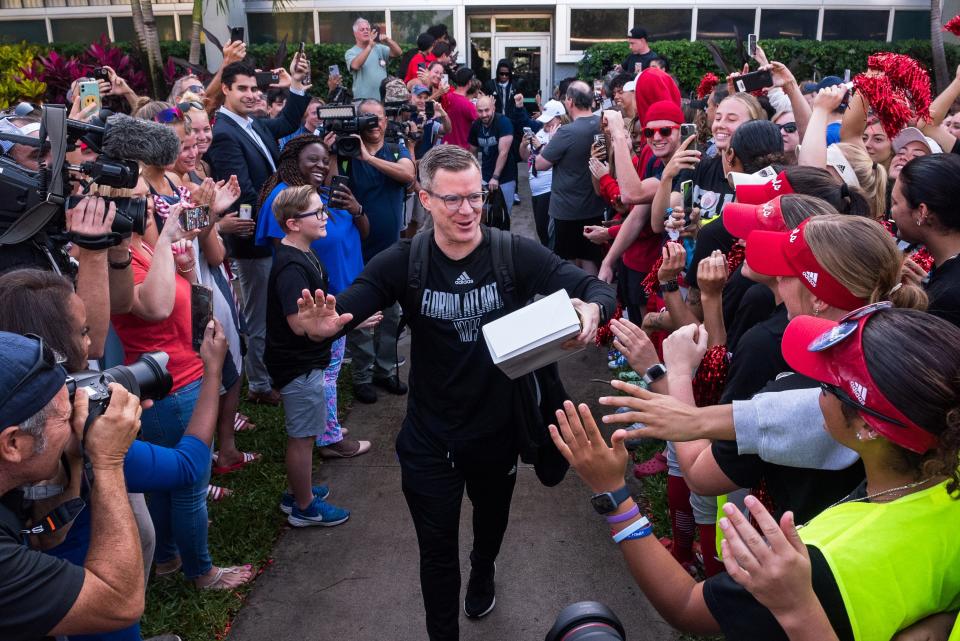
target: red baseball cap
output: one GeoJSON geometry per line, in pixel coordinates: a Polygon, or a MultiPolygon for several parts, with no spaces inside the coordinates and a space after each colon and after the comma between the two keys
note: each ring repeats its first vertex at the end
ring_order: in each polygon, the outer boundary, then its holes
{"type": "Polygon", "coordinates": [[[760,205],[745,204],[736,202],[728,203],[723,209],[723,223],[726,229],[736,238],[746,238],[752,231],[761,230],[780,232],[787,231],[787,226],[783,218],[780,206],[780,196],[760,205]]]}
{"type": "Polygon", "coordinates": [[[777,176],[765,184],[757,185],[741,185],[736,187],[735,194],[735,201],[743,204],[758,205],[767,202],[778,196],[788,194],[795,193],[788,179],[785,171],[781,171],[777,176]]]}
{"type": "Polygon", "coordinates": [[[805,227],[812,219],[806,219],[796,228],[789,232],[753,231],[748,235],[746,251],[746,260],[751,269],[761,274],[772,276],[790,276],[799,278],[806,288],[819,298],[834,307],[844,310],[858,309],[869,302],[854,295],[819,264],[814,254],[805,240],[804,233],[805,227]]]}
{"type": "Polygon", "coordinates": [[[863,331],[872,315],[881,310],[891,308],[891,303],[884,301],[855,310],[837,322],[807,315],[799,316],[791,320],[783,335],[782,350],[784,358],[794,371],[821,382],[827,392],[837,396],[843,402],[857,408],[860,416],[869,426],[892,442],[911,451],[922,454],[935,447],[938,441],[935,435],[923,429],[900,412],[879,390],[868,371],[863,350],[863,331]]]}

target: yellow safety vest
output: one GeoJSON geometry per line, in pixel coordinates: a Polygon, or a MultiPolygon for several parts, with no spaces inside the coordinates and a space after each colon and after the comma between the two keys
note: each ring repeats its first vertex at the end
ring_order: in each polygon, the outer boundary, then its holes
{"type": "Polygon", "coordinates": [[[822,551],[840,590],[855,638],[864,641],[888,641],[898,631],[932,614],[960,609],[960,500],[955,500],[946,493],[945,482],[888,503],[848,502],[826,510],[799,531],[802,541],[822,551]]]}

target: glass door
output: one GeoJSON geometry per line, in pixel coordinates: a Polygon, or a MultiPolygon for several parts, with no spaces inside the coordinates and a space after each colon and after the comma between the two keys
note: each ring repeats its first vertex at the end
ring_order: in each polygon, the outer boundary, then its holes
{"type": "Polygon", "coordinates": [[[551,66],[552,60],[550,35],[513,35],[496,33],[494,37],[494,47],[493,66],[503,57],[512,60],[514,68],[514,76],[523,78],[527,89],[525,99],[528,108],[535,107],[535,92],[539,89],[544,103],[551,98],[551,66]]]}

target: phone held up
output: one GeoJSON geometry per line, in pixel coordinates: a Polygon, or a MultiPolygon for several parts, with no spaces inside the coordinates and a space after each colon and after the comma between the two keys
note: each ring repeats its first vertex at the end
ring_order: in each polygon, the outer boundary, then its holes
{"type": "Polygon", "coordinates": [[[349,184],[350,182],[349,177],[339,174],[332,177],[329,186],[329,198],[331,202],[335,207],[342,202],[341,198],[337,195],[338,190],[341,186],[349,190],[349,184]]]}
{"type": "Polygon", "coordinates": [[[435,117],[435,103],[432,99],[425,102],[425,115],[427,120],[431,119],[435,117]]]}
{"type": "Polygon", "coordinates": [[[754,58],[756,57],[757,49],[757,43],[758,41],[757,34],[751,32],[748,36],[748,42],[747,46],[748,52],[749,57],[754,58]]]}
{"type": "Polygon", "coordinates": [[[741,75],[735,79],[735,85],[738,92],[743,92],[747,93],[773,86],[773,79],[771,71],[768,68],[741,75]]]}
{"type": "Polygon", "coordinates": [[[195,283],[191,285],[191,316],[192,346],[195,351],[199,352],[202,345],[205,330],[213,316],[213,297],[212,288],[199,284],[195,283]]]}
{"type": "Polygon", "coordinates": [[[237,41],[244,42],[245,27],[230,27],[230,41],[237,41]]]}
{"type": "Polygon", "coordinates": [[[279,74],[271,71],[260,71],[255,73],[255,77],[258,88],[265,93],[269,89],[271,85],[279,83],[280,79],[279,74]]]}
{"type": "Polygon", "coordinates": [[[309,61],[306,56],[305,49],[305,42],[301,41],[299,45],[298,51],[297,55],[302,59],[308,61],[308,68],[305,76],[303,80],[304,84],[311,84],[310,74],[309,61]]]}
{"type": "Polygon", "coordinates": [[[693,123],[683,123],[680,127],[680,137],[681,141],[685,140],[691,136],[696,136],[698,132],[697,125],[693,123]]]}
{"type": "Polygon", "coordinates": [[[209,207],[205,205],[188,208],[181,209],[179,216],[180,227],[185,231],[191,231],[205,228],[210,224],[209,207]]]}
{"type": "Polygon", "coordinates": [[[81,109],[86,109],[95,104],[98,111],[102,108],[102,103],[99,84],[95,79],[91,81],[81,82],[79,85],[79,92],[81,109]]]}

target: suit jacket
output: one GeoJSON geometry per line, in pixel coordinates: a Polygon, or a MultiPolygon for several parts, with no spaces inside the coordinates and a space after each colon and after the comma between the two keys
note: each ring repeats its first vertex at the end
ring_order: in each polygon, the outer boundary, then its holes
{"type": "Polygon", "coordinates": [[[496,113],[504,114],[510,117],[511,112],[516,109],[513,99],[513,95],[518,92],[522,93],[526,91],[526,86],[523,78],[512,77],[508,84],[507,89],[507,101],[504,105],[500,89],[495,77],[484,83],[483,88],[484,93],[495,97],[495,109],[496,113]]]}
{"type": "MultiPolygon", "coordinates": [[[[271,165],[262,149],[238,123],[228,116],[219,114],[213,127],[213,140],[205,157],[211,165],[212,177],[216,180],[228,179],[232,175],[236,175],[241,189],[241,195],[237,203],[251,205],[254,220],[259,213],[256,206],[260,189],[273,172],[271,165]]],[[[281,113],[275,118],[254,118],[252,126],[264,143],[275,165],[279,162],[280,151],[277,139],[294,132],[300,127],[303,115],[310,100],[310,96],[299,96],[291,92],[281,113]]],[[[270,247],[255,247],[253,236],[245,237],[227,235],[225,239],[231,256],[237,258],[252,258],[269,257],[271,253],[270,247]]]]}

